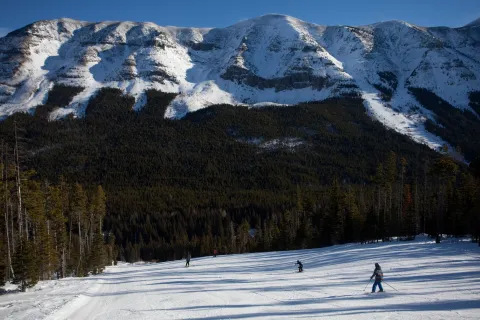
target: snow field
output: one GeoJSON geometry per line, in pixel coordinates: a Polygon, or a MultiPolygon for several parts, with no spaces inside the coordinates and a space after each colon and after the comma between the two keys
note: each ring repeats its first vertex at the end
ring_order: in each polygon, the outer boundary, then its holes
{"type": "Polygon", "coordinates": [[[198,258],[193,258],[188,269],[184,267],[184,261],[175,261],[151,264],[121,264],[115,267],[109,267],[104,274],[81,279],[68,278],[58,281],[43,282],[27,293],[16,293],[0,296],[0,318],[13,319],[246,319],[480,319],[480,250],[478,245],[466,242],[436,244],[423,238],[413,242],[397,242],[361,245],[355,244],[308,250],[260,253],[198,258]],[[382,266],[386,282],[384,286],[386,293],[369,294],[373,280],[363,292],[376,262],[382,266]],[[294,264],[297,259],[303,262],[305,271],[297,274],[294,264]],[[398,292],[387,285],[393,286],[398,292]]]}

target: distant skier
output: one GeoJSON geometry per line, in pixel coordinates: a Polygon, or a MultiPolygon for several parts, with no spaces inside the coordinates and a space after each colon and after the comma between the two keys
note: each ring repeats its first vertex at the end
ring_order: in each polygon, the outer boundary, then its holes
{"type": "Polygon", "coordinates": [[[298,259],[296,263],[294,264],[297,265],[298,265],[298,269],[299,271],[297,272],[303,272],[303,265],[298,259]]]}
{"type": "Polygon", "coordinates": [[[217,255],[217,249],[214,249],[213,253],[213,257],[216,257],[217,255]]]}
{"type": "Polygon", "coordinates": [[[189,265],[191,258],[191,254],[189,250],[187,253],[186,259],[186,263],[185,267],[189,267],[189,265]]]}
{"type": "Polygon", "coordinates": [[[381,268],[379,264],[377,263],[375,263],[375,269],[370,279],[373,279],[375,276],[375,281],[372,288],[372,292],[373,294],[376,290],[377,284],[380,290],[379,292],[384,292],[383,288],[381,283],[383,279],[383,273],[381,268]]]}

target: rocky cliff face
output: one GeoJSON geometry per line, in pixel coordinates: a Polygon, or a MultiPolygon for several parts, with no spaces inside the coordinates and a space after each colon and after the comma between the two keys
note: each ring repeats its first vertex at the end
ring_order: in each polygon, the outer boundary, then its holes
{"type": "Polygon", "coordinates": [[[224,29],[207,29],[163,27],[151,23],[109,22],[92,23],[65,19],[37,22],[15,31],[0,39],[0,115],[7,115],[17,111],[27,111],[44,102],[51,87],[56,83],[85,88],[60,112],[53,112],[52,117],[73,113],[81,116],[89,99],[101,87],[117,87],[136,98],[135,108],[141,108],[145,101],[144,92],[149,89],[180,93],[167,110],[165,117],[181,117],[187,112],[218,103],[259,105],[267,103],[292,104],[304,101],[319,100],[334,96],[359,95],[364,98],[367,111],[386,125],[432,146],[438,146],[442,141],[424,130],[423,121],[434,116],[433,111],[423,108],[411,94],[409,88],[425,88],[457,108],[470,110],[472,92],[480,92],[480,25],[477,20],[462,28],[425,28],[398,21],[390,21],[362,27],[340,26],[320,26],[282,15],[268,15],[238,23],[224,29]]]}

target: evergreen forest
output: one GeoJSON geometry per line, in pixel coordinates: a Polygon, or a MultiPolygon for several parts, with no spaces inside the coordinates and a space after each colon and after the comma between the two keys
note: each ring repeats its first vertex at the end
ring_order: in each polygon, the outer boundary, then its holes
{"type": "Polygon", "coordinates": [[[17,113],[0,122],[1,155],[0,208],[0,283],[12,280],[25,290],[39,280],[95,274],[117,261],[164,261],[184,258],[188,250],[195,257],[209,255],[216,249],[221,254],[311,248],[351,242],[410,240],[421,232],[435,237],[472,235],[474,241],[480,241],[480,155],[477,137],[480,129],[480,120],[472,114],[458,111],[445,103],[431,104],[437,97],[418,89],[411,89],[422,104],[434,108],[439,117],[437,123],[429,121],[426,128],[442,137],[465,156],[466,161],[458,161],[449,156],[448,147],[437,152],[387,128],[367,115],[361,99],[355,96],[301,104],[294,107],[273,107],[253,108],[225,105],[216,105],[191,113],[178,120],[164,119],[165,110],[176,94],[148,91],[146,107],[133,111],[134,99],[115,89],[102,89],[88,104],[83,117],[70,116],[53,122],[49,117],[52,110],[65,107],[81,89],[56,85],[51,91],[47,101],[29,114],[17,113]]]}

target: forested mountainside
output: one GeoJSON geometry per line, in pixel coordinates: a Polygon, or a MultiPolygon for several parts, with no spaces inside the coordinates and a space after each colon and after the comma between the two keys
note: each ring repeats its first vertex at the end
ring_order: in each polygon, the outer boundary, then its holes
{"type": "MultiPolygon", "coordinates": [[[[222,253],[307,248],[354,241],[364,241],[395,236],[411,238],[418,232],[458,235],[470,233],[479,238],[479,164],[476,160],[468,166],[385,127],[366,113],[361,98],[354,97],[302,104],[286,108],[273,107],[253,108],[225,105],[216,105],[191,113],[178,120],[165,119],[164,114],[176,94],[148,90],[146,105],[140,110],[134,110],[135,99],[116,89],[103,89],[89,103],[82,118],[69,117],[58,121],[48,121],[50,111],[68,103],[78,90],[59,86],[51,90],[47,103],[36,108],[34,115],[18,113],[0,123],[4,168],[17,164],[11,173],[3,175],[7,190],[2,200],[2,208],[8,208],[7,219],[2,221],[2,230],[6,229],[5,221],[11,222],[10,241],[18,245],[22,232],[20,221],[32,221],[34,215],[27,202],[45,209],[36,224],[29,224],[29,235],[42,225],[51,223],[48,186],[62,186],[60,206],[67,222],[59,232],[70,240],[73,260],[69,271],[81,275],[79,262],[86,272],[91,268],[87,258],[101,227],[104,242],[102,251],[129,261],[178,259],[189,249],[194,256],[210,254],[215,247],[222,253]],[[17,171],[24,175],[28,168],[36,170],[20,181],[24,192],[19,200],[15,180],[10,181],[17,171]],[[105,216],[94,207],[98,186],[105,192],[105,216]],[[27,210],[18,215],[19,203],[23,202],[27,210]],[[77,194],[86,194],[81,201],[75,198],[77,194]]],[[[56,251],[56,270],[62,266],[61,251],[56,251]]],[[[29,239],[35,245],[41,245],[39,238],[29,239]]],[[[6,240],[1,243],[2,252],[7,251],[6,240]]]]}

